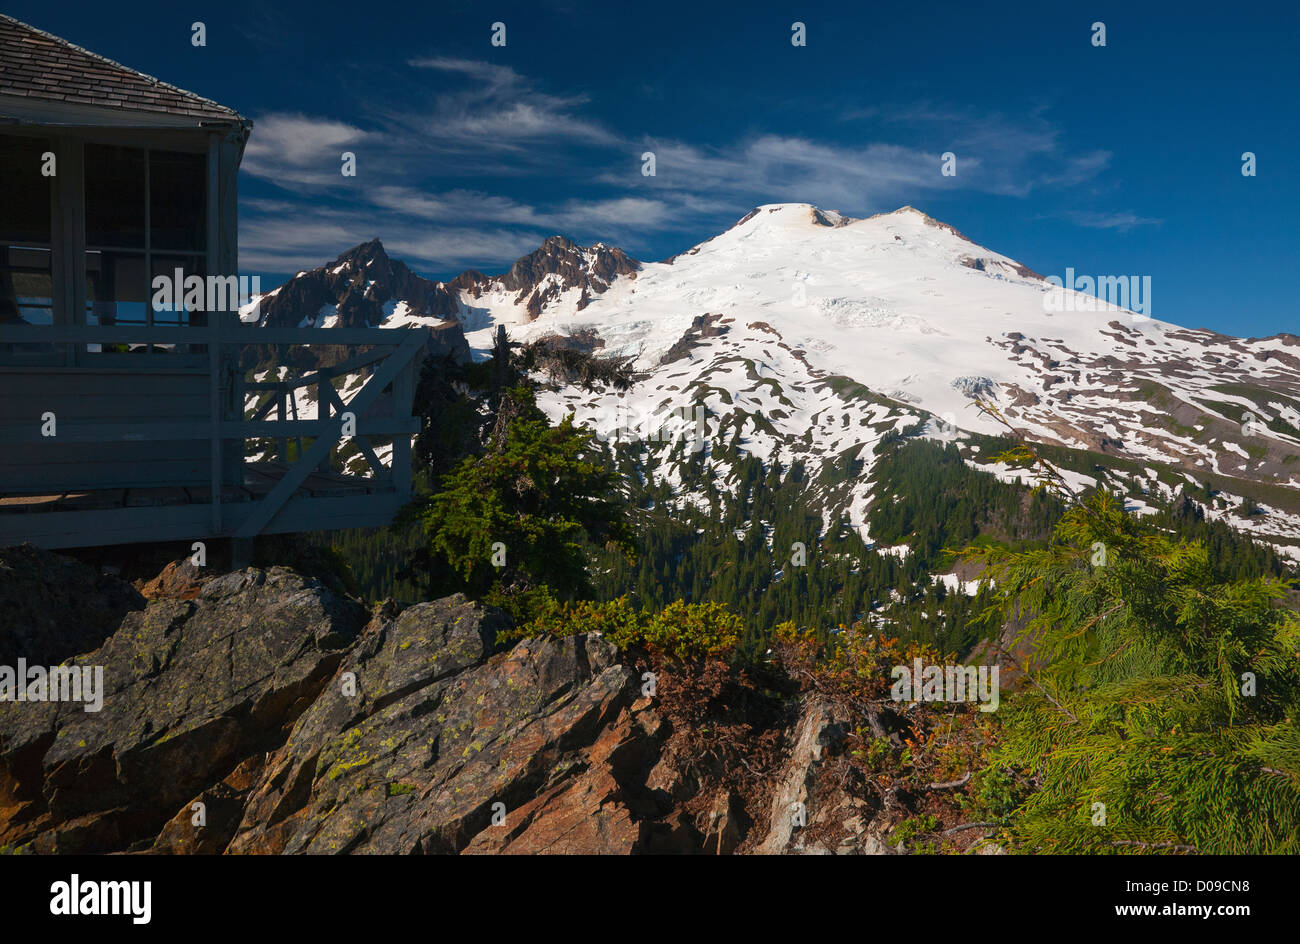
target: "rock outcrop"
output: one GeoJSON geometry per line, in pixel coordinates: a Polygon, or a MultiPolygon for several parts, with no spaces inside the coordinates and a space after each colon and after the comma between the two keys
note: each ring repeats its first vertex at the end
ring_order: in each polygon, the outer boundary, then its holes
{"type": "Polygon", "coordinates": [[[281,568],[228,574],[207,581],[193,600],[161,599],[128,614],[101,647],[69,661],[75,666],[102,667],[102,707],[94,712],[83,701],[0,701],[0,845],[25,845],[42,852],[97,852],[118,850],[156,835],[181,804],[218,783],[249,757],[282,743],[294,721],[318,696],[366,620],[360,604],[338,596],[315,581],[281,568]]]}
{"type": "MultiPolygon", "coordinates": [[[[106,639],[101,628],[85,638],[94,647],[68,664],[103,669],[102,710],[74,702],[0,702],[0,848],[37,853],[263,854],[798,853],[892,852],[868,826],[877,809],[829,784],[824,765],[843,746],[845,723],[823,699],[779,696],[715,676],[685,695],[691,711],[715,712],[706,726],[663,698],[683,681],[661,677],[657,696],[644,695],[642,667],[599,635],[498,641],[512,626],[507,615],[457,596],[407,607],[384,604],[369,612],[334,585],[279,566],[211,576],[179,561],[147,584],[106,639]]],[[[2,558],[11,569],[0,592],[21,596],[25,585],[43,586],[25,551],[2,558]]],[[[117,606],[119,590],[87,569],[73,576],[117,606]]],[[[101,600],[71,612],[112,613],[101,600]]],[[[56,648],[72,644],[55,631],[56,648]]]]}
{"type": "Polygon", "coordinates": [[[26,545],[0,549],[0,665],[13,665],[20,656],[32,664],[51,665],[100,645],[117,627],[126,613],[143,608],[146,600],[127,583],[111,575],[97,572],[79,561],[26,545]]]}

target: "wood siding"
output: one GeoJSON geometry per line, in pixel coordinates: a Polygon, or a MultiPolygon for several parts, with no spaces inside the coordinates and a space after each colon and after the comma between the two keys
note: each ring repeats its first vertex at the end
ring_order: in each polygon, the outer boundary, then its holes
{"type": "Polygon", "coordinates": [[[211,423],[207,371],[175,371],[166,369],[98,370],[91,368],[5,368],[0,371],[0,441],[7,444],[0,452],[0,493],[19,494],[116,487],[199,486],[210,482],[210,443],[205,439],[181,441],[122,441],[99,443],[61,442],[57,436],[32,443],[31,433],[41,428],[41,416],[47,412],[55,413],[59,430],[102,423],[139,424],[143,435],[151,423],[192,423],[205,431],[211,423]]]}

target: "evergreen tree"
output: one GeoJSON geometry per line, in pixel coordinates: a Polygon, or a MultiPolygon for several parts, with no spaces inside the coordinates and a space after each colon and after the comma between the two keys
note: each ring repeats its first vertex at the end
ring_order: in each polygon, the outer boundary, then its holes
{"type": "Polygon", "coordinates": [[[546,585],[565,600],[591,592],[584,539],[631,554],[631,533],[622,499],[616,490],[619,478],[592,443],[592,435],[573,426],[571,416],[552,428],[526,388],[514,388],[502,395],[503,413],[512,415],[510,422],[499,424],[490,450],[482,455],[465,458],[443,481],[441,489],[419,514],[429,541],[428,567],[429,592],[437,596],[458,590],[479,598],[493,588],[514,595],[546,585]]]}

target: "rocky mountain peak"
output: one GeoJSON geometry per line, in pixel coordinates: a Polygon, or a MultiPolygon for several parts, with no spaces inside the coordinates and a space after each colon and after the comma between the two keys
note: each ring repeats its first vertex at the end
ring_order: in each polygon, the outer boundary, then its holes
{"type": "Polygon", "coordinates": [[[581,247],[568,238],[560,235],[554,235],[547,238],[537,250],[519,259],[500,280],[501,284],[510,291],[519,292],[537,289],[549,275],[551,284],[561,289],[580,288],[597,294],[604,291],[615,276],[624,275],[635,277],[639,264],[617,248],[608,248],[601,243],[589,248],[581,247]]]}
{"type": "Polygon", "coordinates": [[[376,264],[385,265],[390,260],[380,238],[374,238],[358,245],[340,254],[334,261],[334,267],[343,264],[354,264],[368,267],[376,264]]]}
{"type": "Polygon", "coordinates": [[[263,325],[314,327],[372,327],[382,325],[400,308],[403,314],[434,320],[453,319],[458,309],[452,294],[442,284],[417,276],[402,261],[392,259],[379,239],[372,239],[341,253],[333,262],[299,274],[262,300],[262,321],[263,325]]]}
{"type": "Polygon", "coordinates": [[[410,324],[412,319],[461,322],[471,318],[480,300],[494,293],[503,293],[512,305],[523,308],[529,321],[538,317],[546,307],[564,294],[576,290],[575,309],[580,310],[621,276],[635,278],[642,265],[621,249],[598,243],[586,249],[564,235],[549,235],[536,250],[518,259],[504,274],[493,276],[471,268],[445,282],[426,279],[412,272],[405,263],[390,256],[379,238],[371,239],[341,253],[331,263],[301,273],[262,298],[262,325],[330,327],[365,327],[410,324]]]}

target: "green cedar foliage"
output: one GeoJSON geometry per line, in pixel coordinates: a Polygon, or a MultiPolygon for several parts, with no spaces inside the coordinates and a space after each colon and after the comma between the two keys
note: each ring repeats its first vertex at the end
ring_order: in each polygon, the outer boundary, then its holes
{"type": "Polygon", "coordinates": [[[620,554],[632,554],[631,533],[622,499],[617,493],[618,478],[588,433],[574,426],[570,416],[553,428],[536,406],[528,388],[512,388],[503,399],[513,416],[485,454],[465,458],[442,480],[441,489],[428,500],[419,515],[429,542],[429,592],[435,596],[458,590],[479,599],[494,588],[501,593],[523,592],[544,584],[565,600],[590,593],[586,542],[602,545],[620,554]]]}
{"type": "MultiPolygon", "coordinates": [[[[1012,805],[1007,821],[1011,843],[1023,851],[1061,853],[1176,851],[1227,854],[1300,852],[1300,616],[1288,605],[1289,585],[1275,576],[1228,577],[1202,541],[1180,539],[1126,513],[1119,501],[1104,492],[1073,501],[1046,548],[1015,551],[998,547],[968,547],[962,559],[980,566],[996,589],[981,619],[997,638],[1007,626],[1018,626],[1018,649],[1033,653],[1024,690],[1003,701],[1001,738],[989,770],[1021,773],[1032,792],[1012,805]]],[[[1054,478],[1051,464],[1042,463],[1045,482],[1054,478]]]]}
{"type": "Polygon", "coordinates": [[[1000,590],[983,617],[997,630],[1016,616],[1025,621],[1019,641],[1034,651],[1033,684],[1002,705],[1003,733],[995,764],[1033,773],[1038,788],[1014,814],[1011,835],[1027,851],[1063,853],[1168,849],[1230,854],[1300,852],[1300,618],[1284,605],[1286,584],[1273,577],[1221,580],[1204,544],[1154,532],[1102,492],[1065,515],[1049,548],[1016,552],[989,547],[968,549],[965,559],[987,566],[986,574],[1000,590]]]}

